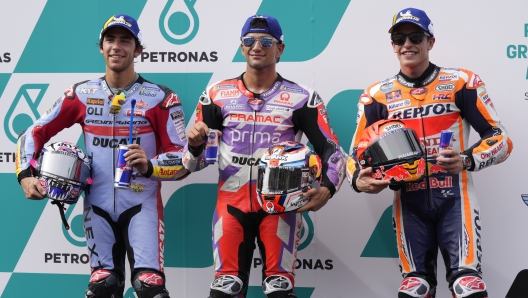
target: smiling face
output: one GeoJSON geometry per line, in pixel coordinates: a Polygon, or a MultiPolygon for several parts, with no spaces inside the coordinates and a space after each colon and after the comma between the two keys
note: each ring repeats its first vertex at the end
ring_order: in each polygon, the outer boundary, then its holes
{"type": "Polygon", "coordinates": [[[260,43],[260,38],[265,36],[274,38],[270,34],[262,33],[250,33],[245,36],[248,37],[253,37],[257,40],[252,47],[247,47],[241,44],[242,53],[245,57],[247,62],[247,67],[257,70],[266,69],[264,68],[274,67],[277,62],[277,59],[282,55],[285,44],[274,41],[271,47],[267,48],[263,47],[260,43]]]}
{"type": "MultiPolygon", "coordinates": [[[[393,49],[399,59],[401,71],[406,75],[412,78],[419,77],[427,68],[429,64],[429,52],[433,47],[435,41],[435,37],[423,38],[422,42],[418,44],[412,44],[408,37],[403,45],[399,46],[391,42],[393,49]]],[[[424,30],[414,24],[404,23],[394,28],[393,33],[402,33],[407,34],[415,32],[423,32],[424,30]]]]}
{"type": "Polygon", "coordinates": [[[123,73],[129,71],[134,72],[134,58],[143,52],[141,47],[136,48],[136,43],[134,37],[129,30],[121,27],[109,28],[105,33],[102,41],[100,51],[104,58],[106,64],[107,72],[123,73]]]}

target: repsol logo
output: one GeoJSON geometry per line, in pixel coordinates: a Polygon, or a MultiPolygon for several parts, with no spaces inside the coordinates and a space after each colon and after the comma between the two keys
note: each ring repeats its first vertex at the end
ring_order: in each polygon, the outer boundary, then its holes
{"type": "MultiPolygon", "coordinates": [[[[316,269],[325,270],[332,270],[333,268],[333,260],[329,259],[324,260],[324,261],[320,259],[296,259],[294,263],[295,269],[318,270],[316,269]]],[[[258,266],[262,266],[262,259],[260,258],[253,258],[253,268],[257,268],[258,266]]]]}
{"type": "Polygon", "coordinates": [[[256,158],[241,157],[233,156],[232,159],[232,163],[240,165],[257,166],[260,162],[260,158],[254,159],[256,158]]]}
{"type": "Polygon", "coordinates": [[[392,116],[396,117],[400,119],[409,119],[429,116],[446,114],[456,112],[451,109],[451,104],[446,104],[440,103],[438,104],[428,105],[424,107],[418,107],[405,109],[395,112],[392,116]]]}
{"type": "Polygon", "coordinates": [[[74,264],[87,264],[89,261],[89,257],[87,254],[83,254],[65,253],[45,253],[44,256],[44,262],[47,263],[53,263],[74,264]]]}
{"type": "Polygon", "coordinates": [[[476,254],[478,262],[477,267],[477,271],[478,269],[480,273],[481,260],[482,258],[481,235],[480,233],[481,229],[480,218],[479,210],[475,209],[473,210],[474,214],[474,226],[475,234],[477,238],[475,244],[476,242],[476,254]]]}
{"type": "Polygon", "coordinates": [[[491,165],[496,161],[496,157],[492,157],[486,161],[483,161],[479,163],[479,169],[481,169],[487,167],[491,165]]]}
{"type": "MultiPolygon", "coordinates": [[[[114,139],[104,138],[94,137],[92,144],[96,146],[104,148],[108,147],[113,148],[117,148],[120,144],[128,145],[127,138],[123,138],[119,139],[113,138],[114,139]]],[[[132,138],[132,143],[139,144],[140,144],[140,137],[136,138],[132,138]]]]}

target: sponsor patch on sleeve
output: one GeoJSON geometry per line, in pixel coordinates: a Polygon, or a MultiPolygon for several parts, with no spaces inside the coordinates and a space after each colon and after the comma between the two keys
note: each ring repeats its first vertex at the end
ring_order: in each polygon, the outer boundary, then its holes
{"type": "Polygon", "coordinates": [[[181,102],[178,96],[174,93],[170,93],[163,101],[160,105],[160,108],[165,109],[169,109],[176,106],[180,106],[181,104],[181,102]]]}
{"type": "Polygon", "coordinates": [[[209,96],[207,95],[205,91],[201,94],[201,95],[199,99],[199,102],[203,105],[207,105],[211,104],[211,100],[209,96]]]}
{"type": "Polygon", "coordinates": [[[367,93],[363,92],[360,97],[359,102],[364,105],[368,105],[372,103],[373,101],[369,95],[367,93]]]}
{"type": "MultiPolygon", "coordinates": [[[[309,107],[313,108],[318,106],[324,103],[323,101],[317,92],[314,92],[310,100],[307,105],[309,107]]],[[[282,99],[282,95],[281,93],[281,97],[282,99]]],[[[289,99],[289,95],[288,93],[288,97],[289,99]]]]}
{"type": "Polygon", "coordinates": [[[473,74],[469,80],[467,84],[468,88],[470,89],[474,89],[484,84],[483,82],[477,74],[473,74]]]}

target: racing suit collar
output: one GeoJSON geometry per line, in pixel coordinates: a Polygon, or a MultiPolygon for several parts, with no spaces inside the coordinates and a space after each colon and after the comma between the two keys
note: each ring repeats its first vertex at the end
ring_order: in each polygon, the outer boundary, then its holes
{"type": "Polygon", "coordinates": [[[108,96],[112,96],[116,94],[120,91],[122,90],[126,92],[128,94],[135,92],[137,88],[133,87],[137,84],[142,84],[146,81],[140,74],[136,73],[134,80],[128,85],[124,88],[117,88],[113,86],[106,80],[106,76],[101,77],[102,81],[102,86],[105,92],[108,96]]]}
{"type": "MultiPolygon", "coordinates": [[[[252,93],[254,98],[261,98],[263,99],[270,95],[276,91],[278,86],[280,86],[284,80],[282,76],[278,73],[277,72],[277,77],[275,81],[270,89],[262,93],[255,93],[249,90],[245,84],[244,80],[243,79],[244,71],[237,79],[241,81],[243,86],[244,90],[240,90],[245,93],[250,92],[248,93],[252,93]]],[[[241,87],[240,84],[239,87],[241,87]]]]}
{"type": "Polygon", "coordinates": [[[440,68],[429,61],[429,65],[422,75],[414,79],[410,78],[404,74],[400,71],[396,76],[398,81],[403,85],[407,87],[412,88],[420,87],[428,85],[430,83],[438,76],[440,68]]]}

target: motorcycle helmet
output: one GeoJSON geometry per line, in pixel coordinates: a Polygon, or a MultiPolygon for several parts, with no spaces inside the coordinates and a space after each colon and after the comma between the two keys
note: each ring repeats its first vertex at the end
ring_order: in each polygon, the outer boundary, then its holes
{"type": "Polygon", "coordinates": [[[82,149],[73,143],[65,142],[55,142],[43,148],[37,160],[32,160],[31,163],[34,169],[35,177],[39,180],[41,185],[47,192],[47,197],[51,199],[53,204],[58,205],[64,222],[67,229],[69,228],[64,217],[64,204],[73,204],[77,202],[81,194],[91,183],[91,178],[90,174],[91,168],[91,157],[85,154],[82,149]]]}
{"type": "Polygon", "coordinates": [[[302,195],[311,188],[313,183],[321,181],[322,164],[318,155],[305,145],[301,143],[290,141],[286,141],[272,146],[264,153],[260,160],[258,167],[257,196],[260,204],[264,211],[268,213],[280,213],[292,211],[303,207],[310,199],[302,195]]]}
{"type": "Polygon", "coordinates": [[[373,167],[373,177],[382,180],[390,180],[391,184],[402,184],[419,180],[424,176],[426,164],[425,159],[425,153],[415,131],[407,126],[402,120],[394,119],[385,119],[376,122],[363,131],[358,142],[357,151],[358,162],[362,168],[373,167]]]}

